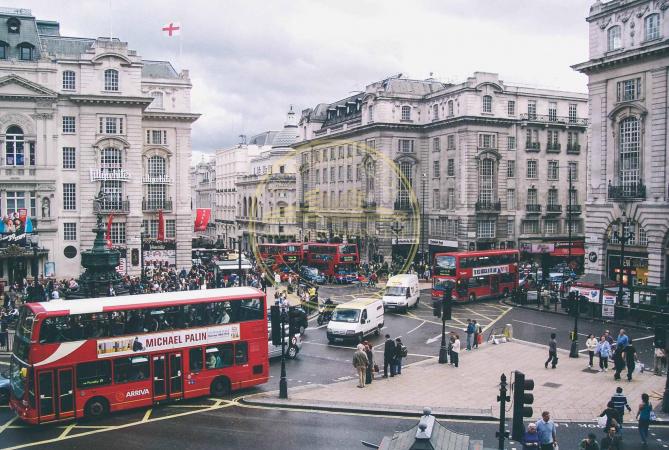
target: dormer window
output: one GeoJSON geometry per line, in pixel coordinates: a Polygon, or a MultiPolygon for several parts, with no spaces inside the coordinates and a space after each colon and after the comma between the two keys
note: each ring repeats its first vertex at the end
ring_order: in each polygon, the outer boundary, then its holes
{"type": "Polygon", "coordinates": [[[113,69],[108,69],[104,71],[104,91],[119,91],[119,82],[118,71],[113,69]]]}
{"type": "Polygon", "coordinates": [[[401,120],[406,121],[407,121],[411,120],[411,106],[402,106],[401,111],[401,120]]]}
{"type": "Polygon", "coordinates": [[[8,33],[15,34],[19,34],[20,32],[20,27],[21,23],[20,22],[17,18],[14,17],[7,20],[8,33]]]}
{"type": "Polygon", "coordinates": [[[154,99],[152,103],[150,104],[150,108],[155,109],[163,109],[163,100],[164,94],[158,91],[154,91],[149,94],[154,99]]]}
{"type": "Polygon", "coordinates": [[[25,61],[29,61],[34,59],[35,53],[35,49],[33,45],[28,43],[22,43],[18,45],[19,55],[19,59],[25,61]]]}
{"type": "Polygon", "coordinates": [[[621,27],[616,25],[608,29],[608,51],[611,51],[619,49],[622,47],[621,34],[621,27]]]}

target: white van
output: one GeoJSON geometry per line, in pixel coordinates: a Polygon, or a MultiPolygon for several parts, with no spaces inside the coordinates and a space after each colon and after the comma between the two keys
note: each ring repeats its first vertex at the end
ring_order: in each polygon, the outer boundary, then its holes
{"type": "Polygon", "coordinates": [[[418,278],[416,274],[399,274],[391,277],[388,281],[382,298],[384,306],[389,309],[397,309],[405,312],[411,307],[417,306],[419,302],[420,292],[418,278]]]}
{"type": "Polygon", "coordinates": [[[377,298],[359,298],[347,303],[337,305],[333,312],[332,318],[327,327],[327,338],[330,343],[349,341],[360,342],[368,335],[373,334],[379,335],[381,329],[384,325],[384,308],[382,300],[377,298]]]}

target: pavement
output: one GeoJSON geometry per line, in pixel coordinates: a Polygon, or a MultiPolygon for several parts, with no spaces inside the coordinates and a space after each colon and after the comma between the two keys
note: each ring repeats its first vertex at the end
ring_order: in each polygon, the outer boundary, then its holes
{"type": "MultiPolygon", "coordinates": [[[[602,412],[617,386],[622,386],[633,409],[639,403],[642,392],[651,395],[651,403],[659,405],[658,397],[664,392],[665,377],[656,376],[649,372],[635,374],[632,382],[613,380],[613,371],[603,373],[585,368],[588,360],[582,356],[576,359],[569,358],[567,350],[559,350],[558,369],[544,369],[547,353],[546,346],[517,340],[501,344],[483,344],[479,349],[461,352],[459,369],[438,363],[435,357],[411,364],[403,368],[402,375],[385,379],[379,377],[370,385],[362,389],[356,387],[357,381],[351,365],[351,376],[344,381],[325,385],[315,384],[289,390],[289,399],[279,399],[277,391],[267,392],[245,396],[241,402],[249,405],[333,411],[374,413],[389,415],[403,415],[430,406],[437,417],[493,420],[498,417],[499,405],[496,401],[499,390],[500,374],[505,373],[509,382],[513,380],[512,371],[519,370],[535,382],[533,407],[535,418],[539,417],[541,411],[548,410],[555,421],[592,422],[602,412]]],[[[658,414],[659,420],[669,420],[669,417],[658,414]]],[[[631,421],[634,414],[627,414],[627,422],[631,421]]],[[[382,357],[381,352],[375,352],[379,362],[382,357]]]]}

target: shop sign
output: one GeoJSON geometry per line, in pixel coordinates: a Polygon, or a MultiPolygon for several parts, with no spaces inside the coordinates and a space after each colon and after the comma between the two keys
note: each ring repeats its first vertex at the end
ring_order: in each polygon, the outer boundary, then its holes
{"type": "Polygon", "coordinates": [[[44,276],[48,278],[56,276],[55,275],[55,262],[46,262],[44,265],[44,276]]]}
{"type": "Polygon", "coordinates": [[[457,241],[447,240],[433,239],[429,239],[428,242],[429,245],[431,245],[449,247],[453,247],[457,248],[458,247],[458,243],[457,241]]]}
{"type": "Polygon", "coordinates": [[[555,244],[551,243],[520,243],[520,251],[528,253],[548,253],[553,252],[555,248],[555,244]]]}
{"type": "MultiPolygon", "coordinates": [[[[566,242],[555,242],[554,247],[555,245],[555,248],[570,248],[570,244],[567,240],[566,242]]],[[[582,241],[574,241],[571,243],[571,248],[584,248],[584,242],[582,241]]]]}
{"type": "Polygon", "coordinates": [[[416,238],[398,238],[395,240],[396,244],[418,244],[418,239],[416,238]]]}
{"type": "Polygon", "coordinates": [[[588,298],[589,302],[595,303],[599,303],[599,290],[591,288],[576,286],[572,286],[570,290],[576,292],[580,296],[584,296],[588,298]]]}
{"type": "Polygon", "coordinates": [[[118,168],[119,169],[89,169],[90,182],[99,181],[106,181],[110,180],[123,181],[127,181],[130,179],[130,175],[127,170],[118,168]]]}

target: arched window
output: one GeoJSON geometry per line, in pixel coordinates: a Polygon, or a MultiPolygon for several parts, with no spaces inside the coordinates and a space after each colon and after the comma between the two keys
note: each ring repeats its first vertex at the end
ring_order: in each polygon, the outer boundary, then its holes
{"type": "Polygon", "coordinates": [[[482,101],[482,112],[485,113],[492,113],[492,96],[488,95],[484,95],[482,101]]]}
{"type": "Polygon", "coordinates": [[[659,14],[655,13],[656,14],[651,14],[646,17],[644,21],[645,25],[645,40],[649,40],[656,39],[660,37],[659,19],[659,14]]]}
{"type": "Polygon", "coordinates": [[[62,89],[67,90],[75,90],[76,86],[76,76],[74,71],[73,71],[68,70],[63,72],[62,77],[62,89]]]}
{"type": "Polygon", "coordinates": [[[149,177],[161,177],[166,175],[166,165],[165,158],[158,156],[153,156],[148,159],[148,173],[149,177]]]}
{"type": "Polygon", "coordinates": [[[163,101],[164,95],[162,92],[158,91],[154,91],[149,94],[154,99],[152,103],[151,103],[149,107],[153,109],[163,109],[163,101]]]}
{"type": "Polygon", "coordinates": [[[25,42],[21,43],[17,46],[19,53],[19,60],[29,61],[34,59],[35,55],[35,47],[29,43],[25,42]]]}
{"type": "Polygon", "coordinates": [[[622,48],[621,33],[621,27],[617,25],[608,29],[608,51],[616,50],[622,48]]]}
{"type": "Polygon", "coordinates": [[[402,106],[401,111],[401,120],[411,120],[411,106],[402,106]]]}
{"type": "Polygon", "coordinates": [[[243,199],[243,207],[242,216],[245,217],[247,216],[247,200],[245,196],[243,199]]]}
{"type": "Polygon", "coordinates": [[[449,118],[450,117],[454,115],[454,104],[453,100],[449,100],[447,104],[448,114],[449,118]]]}
{"type": "Polygon", "coordinates": [[[495,178],[495,161],[490,158],[484,158],[479,163],[479,190],[478,201],[487,206],[492,206],[495,200],[494,191],[494,186],[496,185],[495,178]]]}
{"type": "Polygon", "coordinates": [[[119,78],[118,71],[113,69],[108,69],[104,71],[104,91],[119,91],[119,78]]]}
{"type": "Polygon", "coordinates": [[[640,135],[640,128],[639,119],[635,117],[628,117],[620,122],[619,129],[619,152],[618,171],[620,184],[625,195],[632,195],[636,192],[637,187],[641,180],[640,135]]]}
{"type": "Polygon", "coordinates": [[[6,165],[13,166],[21,166],[25,165],[24,132],[19,126],[10,126],[6,132],[6,165]]]}

